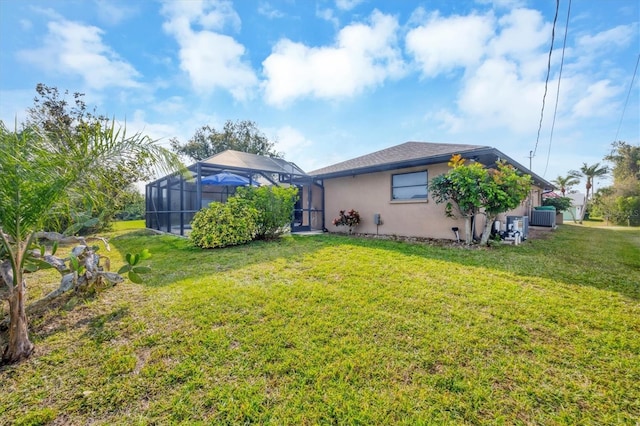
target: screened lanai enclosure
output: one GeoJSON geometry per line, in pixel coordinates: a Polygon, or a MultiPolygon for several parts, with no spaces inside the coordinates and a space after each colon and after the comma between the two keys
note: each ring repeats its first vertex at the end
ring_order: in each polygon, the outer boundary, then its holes
{"type": "Polygon", "coordinates": [[[294,186],[299,189],[299,198],[296,204],[291,223],[292,232],[319,230],[324,229],[324,192],[322,181],[309,176],[295,164],[284,160],[231,150],[227,150],[189,166],[186,174],[177,173],[160,178],[146,185],[146,227],[149,228],[181,235],[187,235],[191,228],[190,224],[196,212],[214,202],[225,202],[229,197],[234,195],[238,186],[261,186],[265,185],[294,186]]]}

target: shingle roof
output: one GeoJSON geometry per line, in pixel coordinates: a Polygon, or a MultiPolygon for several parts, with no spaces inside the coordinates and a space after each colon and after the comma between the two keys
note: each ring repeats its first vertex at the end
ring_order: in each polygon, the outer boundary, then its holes
{"type": "Polygon", "coordinates": [[[321,177],[366,173],[378,170],[382,167],[389,166],[388,168],[399,168],[404,166],[408,167],[415,163],[426,164],[448,160],[451,155],[458,153],[462,154],[474,151],[492,149],[487,146],[460,144],[429,143],[424,142],[408,142],[401,144],[316,170],[308,174],[321,177]]]}

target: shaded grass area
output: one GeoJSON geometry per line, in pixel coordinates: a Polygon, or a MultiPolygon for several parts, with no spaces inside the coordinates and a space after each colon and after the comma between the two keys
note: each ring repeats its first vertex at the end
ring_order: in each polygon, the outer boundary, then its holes
{"type": "Polygon", "coordinates": [[[329,235],[284,238],[274,243],[259,242],[229,249],[204,251],[191,247],[186,239],[134,231],[112,239],[112,245],[121,253],[150,248],[154,272],[145,285],[123,284],[91,298],[71,301],[33,320],[32,327],[37,353],[29,362],[0,370],[0,419],[19,424],[44,424],[48,421],[104,424],[123,423],[402,424],[441,423],[635,424],[640,417],[640,302],[640,232],[562,226],[553,236],[517,247],[507,246],[474,250],[329,235]]]}

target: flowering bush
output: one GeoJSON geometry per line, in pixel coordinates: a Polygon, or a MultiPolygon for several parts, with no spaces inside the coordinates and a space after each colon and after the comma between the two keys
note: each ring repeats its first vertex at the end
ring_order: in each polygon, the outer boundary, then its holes
{"type": "Polygon", "coordinates": [[[332,222],[334,226],[349,226],[349,233],[352,233],[352,228],[360,224],[360,215],[356,210],[352,209],[348,211],[342,210],[339,213],[339,217],[335,218],[332,222]]]}

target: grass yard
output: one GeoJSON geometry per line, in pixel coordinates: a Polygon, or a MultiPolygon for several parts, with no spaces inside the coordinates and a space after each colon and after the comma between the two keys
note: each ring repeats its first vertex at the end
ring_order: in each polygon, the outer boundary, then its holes
{"type": "MultiPolygon", "coordinates": [[[[187,240],[165,235],[149,235],[139,230],[120,230],[112,240],[112,263],[119,264],[124,253],[148,247],[154,255],[150,262],[154,270],[144,285],[123,284],[93,296],[68,298],[31,321],[31,330],[37,353],[25,363],[0,369],[0,424],[242,424],[638,424],[640,414],[640,231],[564,226],[548,237],[518,246],[500,246],[489,249],[467,249],[329,235],[287,237],[273,243],[257,243],[229,249],[204,251],[191,247],[187,240]]],[[[34,283],[30,295],[44,293],[41,283],[34,283]]]]}

